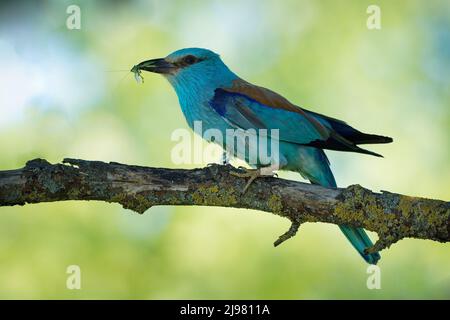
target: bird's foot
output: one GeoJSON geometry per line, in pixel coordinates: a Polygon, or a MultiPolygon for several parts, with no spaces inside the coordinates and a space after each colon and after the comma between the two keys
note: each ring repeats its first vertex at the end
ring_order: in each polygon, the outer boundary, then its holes
{"type": "Polygon", "coordinates": [[[242,194],[245,194],[248,189],[255,179],[262,177],[273,177],[277,175],[272,171],[265,170],[265,168],[251,169],[246,168],[242,167],[237,168],[242,171],[244,172],[241,172],[231,171],[230,174],[237,177],[244,178],[249,178],[249,179],[242,192],[242,194]]]}
{"type": "Polygon", "coordinates": [[[205,166],[208,167],[212,167],[220,165],[219,163],[216,163],[212,162],[214,163],[209,163],[205,166]]]}
{"type": "Polygon", "coordinates": [[[217,162],[209,163],[208,162],[207,167],[215,166],[216,165],[228,165],[230,164],[230,160],[227,153],[225,152],[224,151],[221,157],[217,162]]]}
{"type": "Polygon", "coordinates": [[[227,152],[225,150],[222,155],[221,160],[222,165],[228,165],[230,161],[230,157],[229,157],[227,152]]]}

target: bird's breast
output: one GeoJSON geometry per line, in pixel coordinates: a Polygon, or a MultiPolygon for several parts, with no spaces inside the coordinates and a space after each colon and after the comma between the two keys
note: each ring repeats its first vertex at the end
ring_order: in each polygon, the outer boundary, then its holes
{"type": "Polygon", "coordinates": [[[179,99],[180,106],[183,113],[189,126],[192,128],[194,127],[194,122],[201,122],[203,131],[210,129],[217,129],[223,131],[230,127],[227,123],[215,110],[210,107],[209,102],[213,95],[213,94],[208,95],[196,94],[192,94],[190,95],[178,95],[179,99]]]}

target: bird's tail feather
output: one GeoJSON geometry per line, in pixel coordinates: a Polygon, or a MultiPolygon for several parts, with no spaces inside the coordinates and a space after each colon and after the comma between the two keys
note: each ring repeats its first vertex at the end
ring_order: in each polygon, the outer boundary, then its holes
{"type": "MultiPolygon", "coordinates": [[[[352,245],[358,252],[365,261],[370,264],[376,264],[381,257],[378,252],[371,254],[365,254],[365,250],[373,245],[372,241],[370,239],[363,228],[357,228],[343,225],[339,225],[341,230],[352,245]]],[[[322,171],[324,174],[321,179],[315,179],[311,176],[310,179],[311,183],[321,185],[327,187],[336,188],[337,186],[336,182],[329,166],[329,162],[324,152],[321,149],[318,153],[319,158],[322,165],[322,171]]]]}
{"type": "Polygon", "coordinates": [[[372,241],[369,238],[365,231],[361,228],[357,228],[340,225],[339,227],[346,237],[361,256],[367,263],[375,265],[381,257],[378,252],[371,254],[365,254],[365,249],[373,245],[372,241]]]}

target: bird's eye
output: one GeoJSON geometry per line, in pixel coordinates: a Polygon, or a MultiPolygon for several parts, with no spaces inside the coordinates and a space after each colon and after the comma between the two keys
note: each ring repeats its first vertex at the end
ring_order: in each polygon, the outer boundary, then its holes
{"type": "Polygon", "coordinates": [[[194,64],[197,60],[198,59],[194,56],[192,55],[188,55],[183,58],[183,62],[189,65],[192,64],[194,64]]]}

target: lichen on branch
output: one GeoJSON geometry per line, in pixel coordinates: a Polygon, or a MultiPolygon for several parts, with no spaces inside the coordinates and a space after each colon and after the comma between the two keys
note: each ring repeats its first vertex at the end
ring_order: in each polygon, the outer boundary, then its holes
{"type": "Polygon", "coordinates": [[[24,168],[13,170],[0,171],[0,206],[24,205],[28,203],[34,203],[70,200],[95,200],[121,204],[125,208],[143,213],[154,205],[193,205],[243,208],[269,212],[289,219],[292,225],[288,231],[279,237],[274,245],[278,245],[295,235],[302,223],[309,222],[323,222],[364,228],[378,233],[379,239],[373,247],[366,249],[370,252],[379,251],[402,239],[407,237],[446,242],[450,242],[450,202],[407,196],[389,192],[376,193],[357,185],[336,189],[276,178],[256,179],[243,197],[241,192],[247,181],[230,173],[238,169],[229,166],[213,165],[200,169],[172,169],[147,167],[74,159],[65,159],[59,164],[52,164],[42,159],[35,159],[27,162],[24,168]]]}

